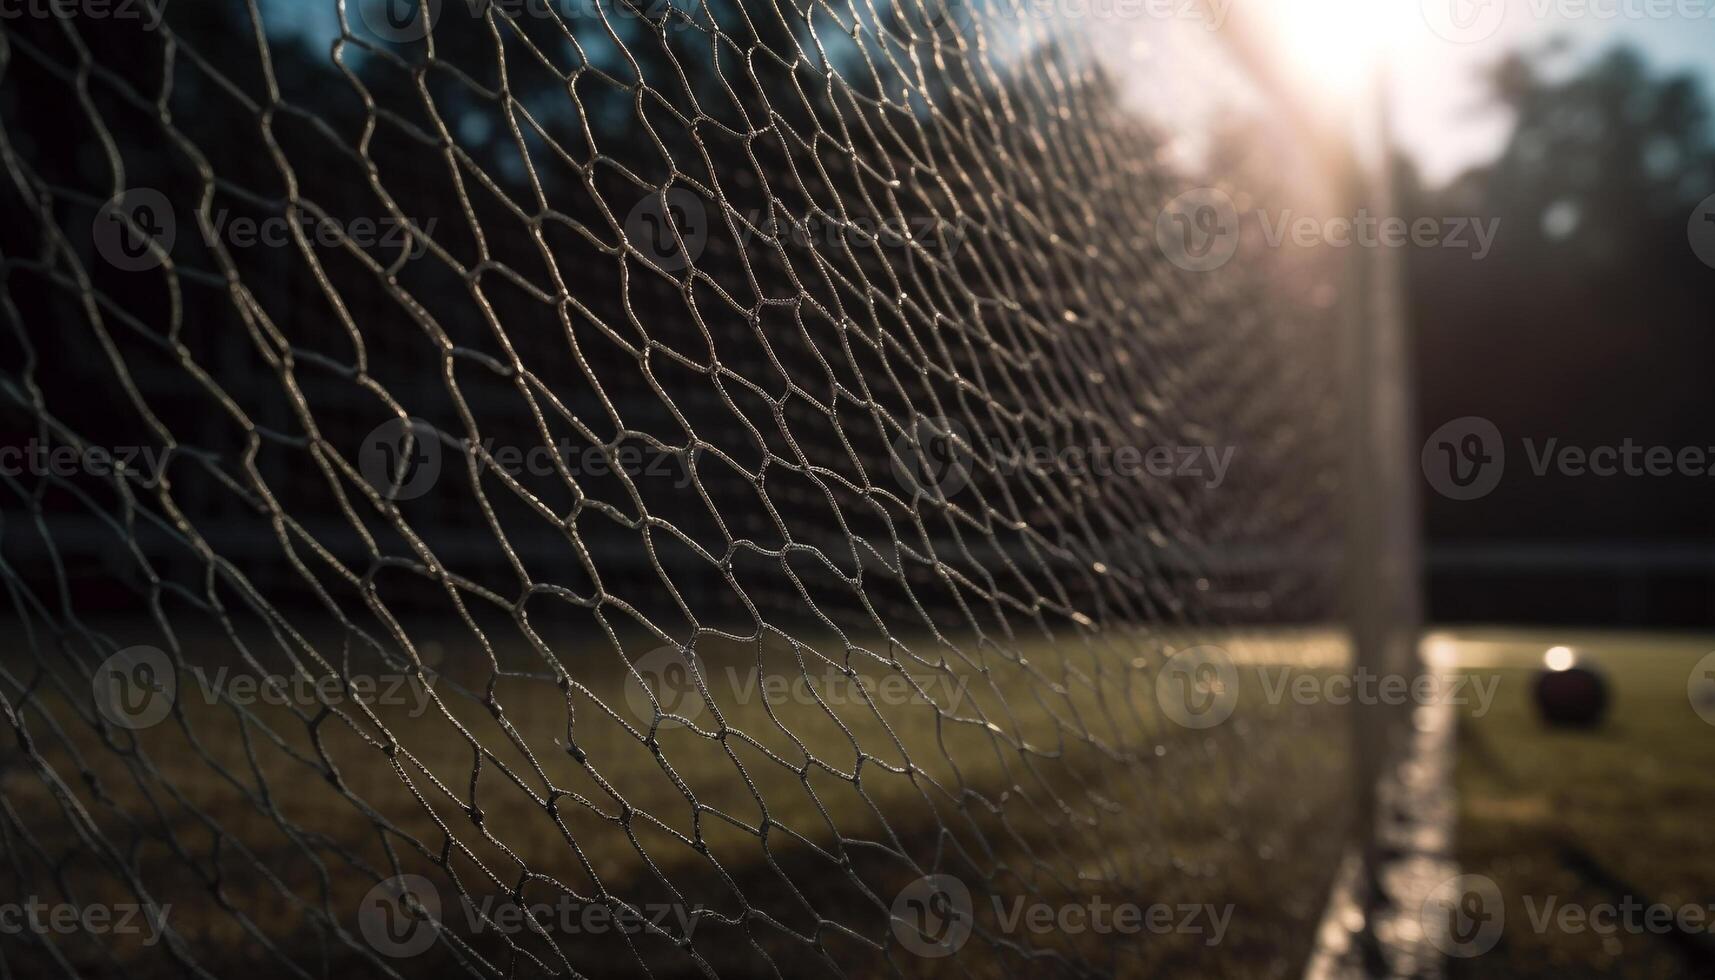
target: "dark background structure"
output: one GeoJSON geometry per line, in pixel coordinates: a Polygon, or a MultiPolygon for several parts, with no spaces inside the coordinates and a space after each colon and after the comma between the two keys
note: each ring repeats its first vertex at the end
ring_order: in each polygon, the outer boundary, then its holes
{"type": "Polygon", "coordinates": [[[1421,439],[1449,420],[1475,415],[1493,421],[1506,443],[1505,474],[1493,493],[1476,500],[1457,502],[1426,489],[1424,518],[1429,621],[1690,627],[1715,626],[1715,476],[1535,475],[1524,445],[1596,446],[1699,447],[1715,465],[1715,320],[1715,270],[1701,261],[1688,240],[1688,224],[1700,202],[1715,193],[1715,154],[1708,94],[1693,75],[1662,72],[1635,50],[1616,46],[1569,72],[1563,47],[1554,44],[1509,54],[1489,71],[1489,99],[1517,121],[1499,157],[1441,187],[1424,187],[1403,162],[1405,207],[1411,215],[1498,218],[1501,226],[1493,252],[1480,261],[1452,249],[1413,250],[1408,257],[1421,439]]]}

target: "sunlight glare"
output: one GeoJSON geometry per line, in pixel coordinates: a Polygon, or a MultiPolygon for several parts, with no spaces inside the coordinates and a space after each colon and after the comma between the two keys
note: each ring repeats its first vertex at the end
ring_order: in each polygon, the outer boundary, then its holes
{"type": "Polygon", "coordinates": [[[1426,31],[1417,0],[1277,0],[1270,4],[1274,31],[1291,70],[1311,82],[1318,94],[1336,103],[1351,103],[1376,81],[1378,70],[1407,44],[1420,43],[1426,31]]]}

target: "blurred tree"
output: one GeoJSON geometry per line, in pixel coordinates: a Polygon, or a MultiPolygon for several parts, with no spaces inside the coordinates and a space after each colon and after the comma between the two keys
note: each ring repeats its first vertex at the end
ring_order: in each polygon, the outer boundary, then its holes
{"type": "Polygon", "coordinates": [[[1428,495],[1427,516],[1430,547],[1481,544],[1491,553],[1549,545],[1591,558],[1539,567],[1458,591],[1450,572],[1437,615],[1448,619],[1524,614],[1532,618],[1667,617],[1684,623],[1715,618],[1707,572],[1658,577],[1668,564],[1686,565],[1685,550],[1715,551],[1715,519],[1708,476],[1641,477],[1535,474],[1527,446],[1623,446],[1715,447],[1715,335],[1708,320],[1715,275],[1690,248],[1687,226],[1699,202],[1715,191],[1715,151],[1706,101],[1694,77],[1656,72],[1638,53],[1621,47],[1580,65],[1560,43],[1506,57],[1487,76],[1492,100],[1516,121],[1500,157],[1436,190],[1425,188],[1403,167],[1403,205],[1412,217],[1500,219],[1496,247],[1481,261],[1456,249],[1414,249],[1409,260],[1423,436],[1450,419],[1476,414],[1495,422],[1507,442],[1506,478],[1490,497],[1465,503],[1428,495]],[[1611,599],[1628,594],[1624,612],[1611,599]]]}

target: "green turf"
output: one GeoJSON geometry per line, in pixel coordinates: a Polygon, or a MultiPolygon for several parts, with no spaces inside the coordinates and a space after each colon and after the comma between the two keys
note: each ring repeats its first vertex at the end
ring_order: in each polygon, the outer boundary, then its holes
{"type": "MultiPolygon", "coordinates": [[[[716,683],[714,712],[657,736],[670,775],[635,729],[616,652],[604,642],[573,639],[553,646],[579,683],[566,694],[542,677],[493,676],[482,651],[442,645],[439,667],[478,698],[445,695],[442,709],[415,716],[407,705],[325,718],[313,726],[275,707],[244,713],[182,697],[183,717],[136,736],[160,778],[137,778],[129,734],[104,747],[67,702],[39,689],[24,715],[42,752],[69,783],[101,786],[90,812],[107,838],[126,848],[157,900],[175,904],[173,923],[218,976],[268,977],[273,959],[222,902],[250,916],[256,932],[316,968],[316,956],[349,973],[350,951],[324,945],[288,892],[352,930],[360,899],[393,851],[407,870],[443,877],[430,862],[455,838],[449,865],[474,896],[503,894],[528,869],[537,901],[554,881],[585,896],[602,889],[638,904],[663,899],[661,879],[730,916],[754,902],[750,927],[701,925],[695,945],[725,976],[761,971],[753,939],[789,974],[815,967],[781,930],[816,931],[793,890],[821,916],[879,945],[879,951],[824,925],[820,937],[851,975],[929,974],[946,965],[914,958],[889,942],[888,918],[831,857],[842,840],[856,876],[885,903],[915,875],[887,852],[903,847],[920,864],[992,881],[995,895],[1096,893],[1114,899],[1235,905],[1230,932],[1217,950],[1192,937],[1024,937],[1024,945],[1076,951],[1120,974],[1293,976],[1304,958],[1347,832],[1347,716],[1329,705],[1266,704],[1249,669],[1234,718],[1207,733],[1180,728],[1160,716],[1151,680],[1164,637],[1154,647],[1025,645],[1025,665],[980,650],[952,672],[972,683],[954,718],[921,703],[889,705],[877,716],[858,705],[769,704],[716,683]],[[1100,735],[1135,761],[1118,761],[1074,734],[1100,735]],[[349,793],[391,828],[385,835],[346,797],[349,793]],[[586,770],[567,753],[568,736],[591,763],[586,770]],[[397,768],[382,750],[388,740],[398,744],[397,768]],[[552,809],[543,804],[549,783],[561,794],[552,809]],[[482,705],[490,681],[498,715],[482,705]]],[[[82,848],[37,777],[13,766],[5,790],[46,853],[66,856],[65,879],[89,901],[113,885],[110,872],[82,848]]],[[[1329,669],[1345,652],[1330,634],[1290,632],[1220,638],[1240,661],[1278,661],[1329,669]]],[[[563,941],[577,968],[596,976],[637,974],[632,956],[611,938],[563,941]]],[[[1017,975],[1026,961],[972,942],[959,961],[971,976],[1017,975]]],[[[698,647],[716,677],[759,656],[753,645],[704,643],[698,647]]],[[[690,960],[657,943],[641,951],[657,976],[686,975],[690,960]]],[[[209,635],[192,641],[191,660],[218,663],[224,640],[209,635]]],[[[765,672],[797,674],[791,650],[763,650],[765,672]]],[[[119,949],[130,968],[166,970],[155,950],[119,949]]],[[[530,661],[524,650],[498,651],[509,670],[530,661]]],[[[439,968],[432,954],[399,966],[406,972],[439,968]]],[[[1051,960],[1031,972],[1059,975],[1051,960]]]]}
{"type": "MultiPolygon", "coordinates": [[[[352,862],[385,868],[387,846],[415,871],[452,836],[470,848],[450,863],[476,894],[529,869],[588,895],[595,882],[630,901],[649,901],[656,869],[688,894],[732,902],[732,892],[711,876],[711,857],[737,890],[794,929],[783,878],[821,913],[886,946],[886,921],[825,857],[837,836],[858,856],[854,872],[884,897],[909,879],[895,861],[866,862],[864,841],[889,839],[927,864],[946,827],[968,843],[977,829],[999,849],[983,857],[1005,891],[1044,887],[1029,874],[1068,869],[1112,881],[1109,891],[1237,905],[1228,941],[1213,951],[1184,936],[1138,944],[1110,964],[1120,974],[1290,976],[1302,960],[1346,832],[1346,715],[1330,707],[1263,703],[1248,671],[1242,711],[1212,733],[1181,730],[1159,717],[1145,669],[1103,651],[1027,646],[1031,672],[1012,662],[958,667],[974,684],[956,723],[923,705],[892,705],[878,718],[837,705],[832,717],[798,703],[771,706],[717,688],[721,717],[658,736],[679,785],[625,725],[624,679],[602,643],[556,643],[582,685],[566,696],[541,678],[502,676],[493,687],[505,724],[479,703],[489,673],[473,650],[442,649],[440,665],[479,698],[446,697],[446,714],[377,713],[403,750],[404,779],[385,759],[374,728],[330,716],[313,729],[275,708],[245,718],[222,706],[186,705],[189,731],[168,723],[137,738],[161,778],[137,780],[128,735],[105,747],[73,708],[42,686],[17,701],[42,753],[80,794],[106,837],[126,849],[157,898],[178,908],[173,922],[219,975],[269,976],[272,958],[219,903],[245,911],[258,933],[310,964],[325,951],[337,973],[351,954],[319,944],[303,909],[279,898],[289,891],[350,928],[366,878],[352,862]],[[1151,761],[1121,765],[1063,736],[1074,730],[1144,733],[1151,761]],[[527,773],[526,748],[564,797],[552,813],[501,774],[496,760],[527,773]],[[383,836],[325,777],[327,767],[393,830],[383,836]],[[566,755],[568,725],[608,789],[566,755]],[[990,723],[1032,749],[996,753],[990,723]],[[708,844],[704,855],[674,836],[697,831],[708,844]],[[918,778],[886,771],[909,757],[918,778]],[[1102,712],[1133,713],[1116,727],[1102,712]],[[472,741],[495,753],[479,764],[472,741]]],[[[1474,630],[1430,635],[1427,652],[1499,687],[1493,705],[1461,709],[1459,859],[1465,871],[1494,879],[1506,900],[1507,927],[1492,952],[1452,964],[1455,977],[1679,976],[1691,970],[1682,947],[1659,936],[1534,929],[1530,910],[1552,900],[1586,907],[1630,897],[1674,906],[1715,902],[1715,730],[1692,711],[1685,681],[1715,638],[1474,630]],[[1614,678],[1615,704],[1606,726],[1592,732],[1548,731],[1536,719],[1530,698],[1534,664],[1555,643],[1588,649],[1614,678]]],[[[34,847],[61,859],[65,885],[91,902],[111,881],[14,750],[0,780],[34,847]]],[[[1338,664],[1326,636],[1269,634],[1224,638],[1240,659],[1338,664]]],[[[908,974],[931,974],[937,965],[828,935],[825,940],[855,976],[880,972],[888,960],[908,974]]],[[[697,946],[723,972],[741,972],[752,958],[739,929],[700,931],[697,946]]],[[[601,976],[636,965],[610,945],[570,943],[576,964],[601,976]]],[[[1006,975],[1019,959],[962,956],[971,975],[1006,975]]],[[[155,953],[117,945],[128,968],[169,972],[155,953]]],[[[789,967],[794,943],[758,926],[762,945],[789,967]]],[[[103,971],[88,949],[67,944],[67,955],[89,976],[103,971]]],[[[661,976],[682,973],[668,949],[644,953],[661,976]]],[[[755,654],[706,646],[717,669],[755,654]]],[[[1100,963],[1112,939],[1079,947],[1100,963]]],[[[12,948],[10,965],[27,969],[34,961],[12,948]]],[[[219,660],[205,637],[195,658],[219,660]]]]}
{"type": "Polygon", "coordinates": [[[1693,710],[1686,684],[1694,665],[1715,648],[1715,636],[1500,630],[1465,630],[1431,635],[1426,646],[1434,655],[1453,658],[1464,673],[1500,680],[1493,709],[1481,715],[1471,706],[1462,709],[1457,787],[1460,797],[1458,856],[1464,871],[1493,878],[1506,901],[1505,926],[1499,945],[1480,957],[1454,962],[1455,977],[1691,976],[1694,959],[1676,940],[1650,933],[1616,930],[1610,935],[1563,929],[1551,921],[1540,931],[1531,916],[1532,906],[1540,913],[1551,898],[1561,905],[1617,904],[1628,895],[1642,903],[1715,906],[1715,729],[1693,710]],[[1614,700],[1606,723],[1590,732],[1550,729],[1537,718],[1532,700],[1535,672],[1547,647],[1565,644],[1588,652],[1609,675],[1614,700]]]}

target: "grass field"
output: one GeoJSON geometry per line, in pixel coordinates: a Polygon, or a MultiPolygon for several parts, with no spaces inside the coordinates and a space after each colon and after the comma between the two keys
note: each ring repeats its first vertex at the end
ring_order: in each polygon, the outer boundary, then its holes
{"type": "MultiPolygon", "coordinates": [[[[4,690],[51,775],[9,745],[0,772],[9,819],[0,888],[82,903],[131,899],[126,874],[172,911],[168,925],[214,976],[447,975],[452,957],[479,957],[499,974],[694,975],[693,950],[722,975],[799,975],[834,964],[851,976],[942,973],[950,965],[902,950],[890,928],[891,899],[926,870],[954,874],[972,887],[977,935],[960,951],[955,968],[971,976],[1075,975],[1088,966],[1122,975],[1293,976],[1303,962],[1348,830],[1348,720],[1341,708],[1262,698],[1252,666],[1286,662],[1307,673],[1340,669],[1348,653],[1336,635],[1313,632],[1112,638],[1098,646],[1025,644],[1022,659],[975,646],[948,660],[935,645],[819,664],[842,644],[698,642],[711,698],[677,703],[692,724],[650,729],[647,702],[608,641],[568,636],[548,643],[573,680],[563,690],[522,645],[488,654],[445,629],[422,647],[438,672],[432,700],[403,695],[393,703],[234,706],[181,675],[175,714],[147,730],[97,729],[76,677],[56,691],[41,635],[7,656],[4,690]],[[472,903],[579,901],[699,909],[686,946],[655,935],[494,933],[454,910],[462,892],[472,903]],[[1090,900],[1232,908],[1219,945],[1203,935],[1021,933],[996,918],[1016,898],[1067,906],[1090,900]],[[1192,642],[1221,642],[1241,665],[1238,710],[1219,727],[1194,731],[1163,718],[1152,679],[1164,653],[1192,642]],[[375,881],[399,871],[425,875],[439,888],[445,941],[411,960],[375,955],[360,937],[359,909],[375,881]],[[934,699],[834,693],[848,663],[856,676],[910,675],[934,699]],[[808,674],[821,699],[754,686],[755,677],[794,681],[808,674]],[[88,824],[51,789],[55,778],[80,800],[88,824]]],[[[179,974],[163,949],[123,938],[52,937],[47,947],[0,935],[0,956],[25,975],[48,969],[50,952],[83,973],[179,974]]],[[[209,633],[181,636],[184,660],[210,671],[243,666],[238,640],[267,674],[290,667],[268,636],[209,633]]],[[[372,669],[334,634],[306,639],[349,677],[372,669]]],[[[112,635],[149,643],[149,624],[114,624],[112,635]]]]}
{"type": "MultiPolygon", "coordinates": [[[[562,691],[521,649],[465,650],[448,630],[424,645],[435,689],[306,711],[300,705],[234,704],[186,685],[169,720],[141,731],[97,727],[76,683],[58,689],[25,643],[4,657],[4,694],[51,773],[36,770],[14,742],[0,756],[6,816],[0,891],[89,904],[133,899],[125,874],[165,906],[176,938],[213,976],[438,975],[460,954],[524,977],[569,969],[591,976],[695,974],[691,949],[722,975],[797,974],[834,961],[850,975],[930,975],[950,965],[905,951],[890,930],[890,900],[923,871],[949,872],[972,886],[977,933],[953,962],[970,976],[1075,975],[1083,965],[1124,975],[1295,976],[1348,834],[1347,718],[1337,706],[1264,698],[1254,667],[1286,663],[1312,676],[1342,670],[1347,651],[1335,635],[1303,631],[1150,638],[1127,660],[1123,641],[1095,647],[1026,646],[1023,664],[989,651],[941,663],[928,642],[894,658],[901,671],[853,659],[868,700],[807,649],[775,641],[698,643],[708,694],[672,703],[690,723],[648,731],[651,709],[606,642],[550,641],[575,682],[562,691]],[[1089,899],[1233,907],[1229,929],[1216,947],[1198,935],[1017,934],[995,918],[1017,896],[1066,905],[1089,899]],[[458,909],[468,902],[580,900],[701,909],[687,948],[652,935],[496,933],[458,909]],[[1227,723],[1202,732],[1164,718],[1151,680],[1164,651],[1218,639],[1241,666],[1239,707],[1227,723]],[[371,884],[398,871],[437,882],[446,941],[413,959],[378,956],[363,939],[359,911],[371,884]],[[938,707],[880,678],[908,675],[938,707]]],[[[1715,904],[1715,730],[1693,710],[1686,681],[1715,641],[1704,637],[1468,630],[1430,634],[1425,651],[1496,692],[1460,706],[1458,857],[1464,871],[1493,879],[1505,902],[1505,928],[1492,951],[1451,962],[1454,977],[1698,976],[1708,936],[1681,931],[1567,928],[1544,908],[1715,904]],[[1535,717],[1530,688],[1544,649],[1562,643],[1590,652],[1614,681],[1610,719],[1594,731],[1547,730],[1535,717]]],[[[54,936],[46,946],[0,934],[0,955],[12,973],[179,975],[164,949],[127,937],[54,936]]],[[[186,662],[249,673],[231,638],[202,634],[186,640],[186,662]]],[[[366,671],[330,634],[308,640],[349,676],[366,671]]],[[[264,674],[286,666],[263,637],[241,637],[264,674]]],[[[147,627],[119,623],[115,635],[140,635],[147,627]]]]}
{"type": "Polygon", "coordinates": [[[1687,684],[1694,666],[1715,648],[1715,636],[1489,630],[1466,630],[1431,635],[1429,652],[1474,676],[1498,678],[1498,693],[1488,713],[1462,708],[1457,786],[1461,799],[1457,854],[1465,872],[1491,877],[1505,901],[1505,923],[1499,943],[1486,954],[1453,962],[1454,977],[1707,976],[1715,964],[1707,932],[1652,929],[1641,913],[1604,934],[1590,924],[1546,914],[1549,904],[1594,909],[1632,899],[1642,906],[1699,907],[1715,922],[1715,731],[1694,711],[1687,684]],[[1537,719],[1531,698],[1534,671],[1551,645],[1569,645],[1588,652],[1609,672],[1614,697],[1606,725],[1590,731],[1550,730],[1537,719]]]}

